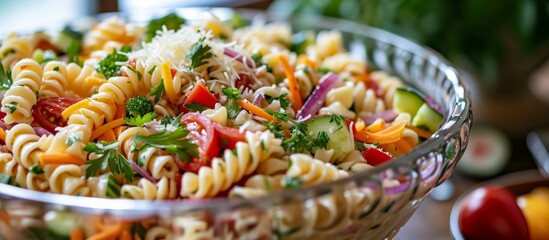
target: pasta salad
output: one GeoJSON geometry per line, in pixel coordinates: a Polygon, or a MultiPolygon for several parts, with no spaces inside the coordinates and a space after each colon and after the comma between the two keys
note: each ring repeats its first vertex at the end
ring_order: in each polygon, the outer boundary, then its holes
{"type": "Polygon", "coordinates": [[[145,27],[136,26],[117,17],[107,18],[83,34],[68,28],[57,34],[8,35],[0,45],[2,100],[0,130],[0,182],[38,191],[92,197],[142,199],[151,200],[225,197],[230,198],[252,198],[273,192],[330,182],[376,166],[407,153],[438,129],[443,120],[441,109],[428,98],[407,87],[397,78],[386,73],[370,70],[363,59],[357,59],[344,49],[341,33],[335,30],[316,33],[305,31],[293,33],[289,25],[278,23],[242,25],[239,21],[224,22],[214,16],[205,21],[189,23],[175,13],[152,21],[145,27]]]}

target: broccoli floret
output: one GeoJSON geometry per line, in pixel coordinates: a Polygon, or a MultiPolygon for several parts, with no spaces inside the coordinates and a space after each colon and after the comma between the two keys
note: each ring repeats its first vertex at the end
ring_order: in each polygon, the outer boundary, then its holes
{"type": "Polygon", "coordinates": [[[171,124],[175,118],[174,116],[169,115],[165,115],[161,120],[161,124],[166,125],[171,124]]]}
{"type": "Polygon", "coordinates": [[[141,96],[136,96],[138,97],[130,98],[126,103],[126,116],[131,118],[142,117],[147,114],[149,113],[153,113],[154,109],[153,105],[150,100],[145,97],[141,96]]]}

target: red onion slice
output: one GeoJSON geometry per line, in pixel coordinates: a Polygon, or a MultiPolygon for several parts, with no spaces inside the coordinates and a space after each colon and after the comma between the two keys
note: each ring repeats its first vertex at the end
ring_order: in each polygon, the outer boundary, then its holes
{"type": "Polygon", "coordinates": [[[310,115],[311,116],[316,115],[316,114],[324,104],[325,98],[329,90],[330,90],[337,86],[341,85],[342,81],[338,76],[331,72],[330,72],[322,77],[321,82],[313,91],[313,93],[311,94],[298,112],[296,116],[297,119],[304,118],[310,115]]]}
{"type": "Polygon", "coordinates": [[[144,178],[152,182],[153,183],[157,183],[157,180],[152,177],[152,175],[150,175],[150,173],[138,165],[138,164],[131,160],[128,160],[129,164],[130,162],[130,167],[136,172],[142,176],[144,178]]]}
{"type": "Polygon", "coordinates": [[[443,110],[441,106],[435,103],[431,97],[426,95],[424,98],[424,99],[428,104],[430,106],[438,112],[440,113],[444,112],[441,110],[443,110]]]}
{"type": "Polygon", "coordinates": [[[40,127],[33,127],[34,130],[37,135],[40,136],[47,135],[45,136],[52,135],[53,135],[53,133],[49,131],[44,128],[40,127]]]}
{"type": "Polygon", "coordinates": [[[244,64],[250,68],[255,68],[253,61],[250,60],[252,59],[248,59],[244,60],[243,56],[238,54],[238,53],[233,50],[229,48],[224,48],[224,54],[229,57],[234,59],[244,64]]]}
{"type": "Polygon", "coordinates": [[[411,182],[409,181],[404,181],[406,182],[401,182],[401,183],[395,186],[387,187],[385,188],[385,192],[390,195],[393,195],[400,194],[407,191],[410,187],[411,186],[411,182]]]}
{"type": "Polygon", "coordinates": [[[253,104],[257,106],[260,106],[261,101],[265,99],[264,95],[265,94],[261,93],[257,95],[256,95],[253,100],[253,104]]]}
{"type": "Polygon", "coordinates": [[[386,111],[374,113],[371,115],[370,115],[363,119],[366,125],[370,125],[371,124],[375,121],[380,118],[384,120],[386,123],[391,122],[395,120],[398,115],[392,110],[386,110],[386,111]]]}

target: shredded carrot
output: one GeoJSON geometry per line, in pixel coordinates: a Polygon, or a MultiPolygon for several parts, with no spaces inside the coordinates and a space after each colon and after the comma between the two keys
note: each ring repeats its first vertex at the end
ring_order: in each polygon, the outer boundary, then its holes
{"type": "Polygon", "coordinates": [[[0,139],[5,142],[6,138],[6,133],[4,129],[0,128],[0,139]]]}
{"type": "Polygon", "coordinates": [[[109,226],[104,227],[100,232],[93,235],[88,238],[88,240],[103,240],[116,239],[116,236],[118,236],[121,234],[125,227],[123,223],[119,222],[117,224],[109,226]]]}
{"type": "Polygon", "coordinates": [[[417,133],[417,135],[423,138],[429,138],[433,135],[432,134],[430,131],[415,127],[411,126],[408,126],[406,127],[413,131],[417,133]]]}
{"type": "Polygon", "coordinates": [[[91,140],[95,139],[106,132],[116,127],[123,125],[125,122],[124,118],[118,118],[103,125],[94,130],[91,135],[91,140]]]}
{"type": "Polygon", "coordinates": [[[366,127],[365,130],[369,132],[378,132],[386,128],[386,122],[382,119],[376,119],[374,122],[366,127]]]}
{"type": "Polygon", "coordinates": [[[316,69],[317,65],[316,62],[311,59],[305,55],[301,55],[301,57],[300,57],[304,63],[306,65],[313,69],[313,70],[316,69]]]}
{"type": "Polygon", "coordinates": [[[123,237],[123,232],[127,230],[129,226],[129,224],[125,222],[119,221],[114,222],[110,221],[108,223],[104,221],[109,219],[99,217],[94,220],[92,224],[96,228],[98,232],[87,239],[90,240],[98,240],[117,239],[118,236],[123,237]]]}
{"type": "Polygon", "coordinates": [[[90,103],[91,100],[87,98],[86,98],[72,105],[65,109],[62,113],[62,115],[64,119],[68,119],[74,112],[86,106],[90,103]]]}
{"type": "Polygon", "coordinates": [[[1,220],[5,223],[9,225],[10,225],[10,216],[4,211],[6,210],[0,210],[0,220],[1,220]]]}
{"type": "Polygon", "coordinates": [[[265,119],[268,121],[276,121],[276,118],[275,118],[264,110],[257,106],[251,103],[247,100],[238,100],[238,102],[239,106],[249,111],[253,114],[257,116],[265,119]]]}
{"type": "Polygon", "coordinates": [[[56,164],[71,164],[80,165],[84,164],[85,160],[73,155],[65,153],[57,152],[53,152],[49,153],[43,153],[39,155],[39,160],[41,164],[41,165],[56,164]]]}
{"type": "Polygon", "coordinates": [[[119,239],[122,240],[132,240],[132,237],[130,231],[126,229],[127,230],[122,231],[121,235],[119,239]]]}
{"type": "Polygon", "coordinates": [[[82,230],[81,228],[77,228],[72,230],[70,236],[70,240],[82,240],[84,239],[84,235],[82,230]]]}
{"type": "Polygon", "coordinates": [[[300,110],[303,104],[301,94],[299,90],[299,86],[295,77],[294,72],[288,61],[283,55],[279,55],[278,58],[283,68],[288,80],[288,86],[290,93],[290,101],[292,104],[293,109],[297,111],[300,110]]]}
{"type": "Polygon", "coordinates": [[[113,130],[114,136],[115,134],[115,138],[118,138],[125,129],[126,131],[126,126],[118,126],[120,127],[115,127],[113,130]]]}
{"type": "Polygon", "coordinates": [[[163,83],[164,85],[164,89],[170,101],[170,102],[175,103],[177,102],[177,94],[174,87],[173,83],[173,79],[169,62],[164,62],[161,66],[163,83]]]}
{"type": "Polygon", "coordinates": [[[115,130],[111,129],[105,132],[105,133],[101,135],[97,138],[98,140],[103,141],[111,142],[116,140],[116,135],[115,137],[114,131],[115,130]]]}
{"type": "Polygon", "coordinates": [[[405,140],[401,138],[402,139],[397,140],[394,144],[398,151],[400,155],[399,156],[404,154],[412,150],[412,147],[410,143],[409,143],[405,140]]]}
{"type": "Polygon", "coordinates": [[[126,109],[124,104],[120,105],[117,105],[116,108],[117,110],[114,117],[116,119],[120,118],[124,118],[126,115],[126,109]]]}
{"type": "Polygon", "coordinates": [[[393,143],[401,139],[406,123],[403,121],[399,121],[394,123],[390,126],[380,131],[376,132],[370,132],[366,130],[366,129],[355,134],[355,138],[356,140],[368,143],[373,143],[386,144],[393,143]]]}
{"type": "Polygon", "coordinates": [[[370,81],[370,74],[367,72],[363,74],[361,74],[354,76],[354,81],[355,83],[361,81],[365,83],[369,81],[370,81]]]}

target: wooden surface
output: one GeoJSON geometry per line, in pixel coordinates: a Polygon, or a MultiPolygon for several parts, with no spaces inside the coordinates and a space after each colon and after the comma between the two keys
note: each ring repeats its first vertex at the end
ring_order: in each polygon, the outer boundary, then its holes
{"type": "MultiPolygon", "coordinates": [[[[461,194],[481,181],[480,179],[474,179],[464,176],[455,170],[450,179],[453,183],[455,192],[451,198],[445,201],[437,201],[432,199],[433,192],[428,196],[424,200],[411,218],[407,223],[400,231],[397,235],[396,240],[444,240],[453,239],[450,232],[450,227],[449,220],[452,207],[461,194]]],[[[511,160],[504,171],[500,175],[507,173],[537,168],[526,146],[524,139],[518,138],[516,139],[511,139],[513,148],[512,149],[511,160]]]]}

